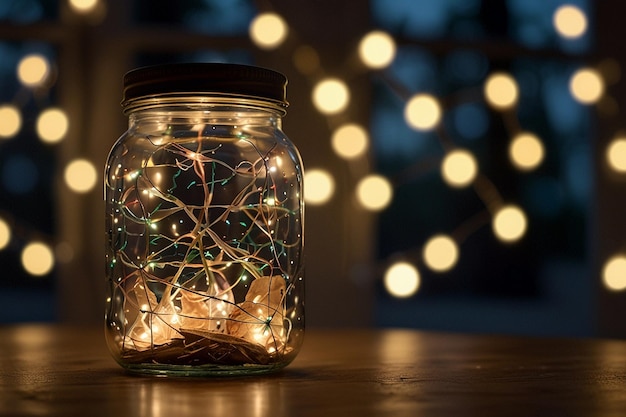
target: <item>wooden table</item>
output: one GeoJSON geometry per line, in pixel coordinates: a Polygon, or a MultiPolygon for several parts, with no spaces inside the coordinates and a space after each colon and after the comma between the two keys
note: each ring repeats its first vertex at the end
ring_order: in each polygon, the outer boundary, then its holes
{"type": "Polygon", "coordinates": [[[277,374],[268,376],[219,379],[140,377],[126,374],[110,357],[104,344],[102,330],[44,325],[0,326],[0,416],[107,416],[111,417],[258,416],[439,416],[443,415],[466,416],[626,416],[626,342],[601,340],[562,340],[432,333],[406,330],[308,331],[304,347],[299,356],[289,367],[277,374]]]}

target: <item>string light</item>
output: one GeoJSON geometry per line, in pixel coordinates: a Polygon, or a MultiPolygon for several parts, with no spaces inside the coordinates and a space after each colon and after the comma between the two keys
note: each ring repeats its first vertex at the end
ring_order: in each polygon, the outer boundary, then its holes
{"type": "Polygon", "coordinates": [[[495,214],[492,221],[492,228],[497,238],[506,243],[514,242],[520,239],[525,234],[527,226],[527,221],[526,216],[522,210],[518,207],[513,205],[508,205],[500,208],[495,214]]]}
{"type": "Polygon", "coordinates": [[[375,174],[371,174],[360,180],[357,185],[356,192],[357,199],[361,206],[370,211],[380,211],[386,208],[391,202],[393,195],[393,189],[390,183],[385,177],[375,174]]]}
{"type": "Polygon", "coordinates": [[[364,36],[360,42],[358,50],[360,59],[368,67],[374,69],[379,69],[387,67],[394,59],[396,51],[396,47],[394,39],[387,33],[382,31],[372,31],[364,36]]]}
{"type": "Polygon", "coordinates": [[[604,264],[602,272],[602,278],[605,288],[611,291],[621,291],[626,289],[626,256],[621,254],[619,255],[614,255],[604,264]]]}
{"type": "Polygon", "coordinates": [[[438,101],[434,96],[427,94],[417,94],[410,98],[405,107],[404,112],[404,116],[405,120],[410,127],[416,130],[421,131],[430,130],[436,127],[440,121],[442,112],[438,101]]]}
{"type": "Polygon", "coordinates": [[[306,204],[317,205],[322,205],[330,200],[334,191],[334,181],[332,176],[328,171],[320,169],[313,169],[305,171],[303,184],[305,184],[304,196],[306,204]]]}
{"type": "Polygon", "coordinates": [[[336,114],[342,111],[348,106],[350,99],[350,93],[348,88],[344,82],[336,78],[328,78],[322,80],[315,85],[312,96],[313,103],[318,111],[327,115],[336,114]]]}
{"type": "Polygon", "coordinates": [[[64,179],[67,186],[73,191],[79,193],[85,193],[90,191],[95,187],[97,180],[97,172],[93,164],[89,161],[85,159],[77,159],[70,162],[66,167],[64,173],[64,179]]]}
{"type": "Polygon", "coordinates": [[[476,177],[478,170],[476,159],[469,151],[459,149],[448,153],[443,160],[441,167],[441,173],[444,180],[450,187],[460,188],[470,185],[476,177]]]}
{"type": "Polygon", "coordinates": [[[27,87],[38,87],[45,83],[49,74],[50,68],[48,61],[43,55],[37,54],[28,54],[19,61],[17,68],[17,75],[20,82],[27,87]]]}
{"type": "Polygon", "coordinates": [[[22,122],[21,114],[16,106],[10,105],[0,105],[0,138],[5,138],[5,139],[13,137],[18,133],[21,128],[22,122]]]}
{"type": "Polygon", "coordinates": [[[570,79],[569,89],[574,99],[583,104],[593,104],[599,101],[603,95],[605,89],[604,82],[600,74],[597,70],[589,68],[582,68],[575,72],[570,79]]]}
{"type": "Polygon", "coordinates": [[[579,7],[569,4],[558,7],[553,15],[553,24],[555,29],[559,35],[565,38],[572,39],[578,38],[585,34],[588,25],[585,13],[579,7]]]}
{"type": "Polygon", "coordinates": [[[275,13],[263,13],[256,16],[250,24],[249,34],[253,42],[260,48],[268,50],[277,48],[279,46],[284,42],[288,34],[288,26],[282,17],[275,13]]]}
{"type": "Polygon", "coordinates": [[[0,218],[0,250],[2,250],[6,248],[10,242],[11,240],[11,230],[8,224],[4,219],[0,218]]]}
{"type": "Polygon", "coordinates": [[[385,273],[384,278],[384,284],[386,289],[393,297],[404,298],[412,296],[418,291],[420,284],[420,276],[418,271],[412,264],[405,262],[397,262],[389,267],[385,273]]]}
{"type": "Polygon", "coordinates": [[[54,265],[54,256],[53,252],[49,246],[42,242],[35,241],[28,244],[23,248],[21,255],[21,263],[25,270],[30,274],[36,276],[42,276],[48,274],[52,269],[54,265]]]}
{"type": "Polygon", "coordinates": [[[484,86],[484,94],[488,104],[497,109],[502,110],[508,109],[516,105],[519,93],[517,84],[513,77],[508,74],[501,72],[497,72],[490,75],[487,79],[484,86]]]}
{"type": "Polygon", "coordinates": [[[619,173],[626,173],[626,137],[615,137],[608,145],[606,151],[606,159],[609,167],[613,170],[619,173]]]}
{"type": "Polygon", "coordinates": [[[354,159],[363,155],[368,147],[369,140],[367,132],[361,125],[350,123],[341,126],[334,131],[331,140],[332,147],[337,155],[345,159],[354,159]]]}
{"type": "Polygon", "coordinates": [[[440,234],[430,238],[425,245],[423,251],[423,256],[425,264],[431,269],[438,272],[444,272],[449,270],[454,267],[458,260],[459,252],[458,246],[452,238],[446,235],[440,234]]]}
{"type": "Polygon", "coordinates": [[[518,133],[513,139],[509,147],[509,157],[514,166],[523,171],[529,171],[538,167],[544,159],[544,153],[545,153],[543,144],[537,136],[531,133],[518,133]]]}
{"type": "Polygon", "coordinates": [[[41,112],[36,122],[36,130],[39,137],[43,142],[50,143],[56,143],[62,140],[65,136],[69,128],[69,120],[64,111],[58,108],[50,108],[41,112]]]}

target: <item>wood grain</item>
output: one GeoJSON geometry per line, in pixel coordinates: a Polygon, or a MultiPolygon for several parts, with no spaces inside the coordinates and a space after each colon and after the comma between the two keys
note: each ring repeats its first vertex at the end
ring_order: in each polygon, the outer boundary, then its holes
{"type": "Polygon", "coordinates": [[[415,416],[440,415],[485,416],[623,416],[626,412],[626,342],[606,340],[574,340],[432,333],[406,330],[309,330],[302,352],[289,367],[273,375],[231,378],[166,378],[135,376],[125,373],[109,356],[101,329],[38,325],[0,326],[0,416],[56,415],[63,416],[271,416],[415,416]]]}

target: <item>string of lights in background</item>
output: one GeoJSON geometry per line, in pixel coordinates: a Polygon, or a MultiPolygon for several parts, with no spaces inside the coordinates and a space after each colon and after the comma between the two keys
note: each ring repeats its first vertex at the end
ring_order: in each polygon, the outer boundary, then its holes
{"type": "MultiPolygon", "coordinates": [[[[412,130],[436,132],[444,152],[439,165],[441,177],[451,189],[473,188],[483,203],[486,211],[468,217],[467,223],[446,234],[440,233],[430,237],[418,250],[410,248],[411,253],[419,254],[386,265],[383,279],[386,290],[395,297],[410,297],[419,291],[421,265],[441,274],[455,267],[461,254],[461,248],[469,230],[490,224],[496,238],[504,244],[512,244],[524,237],[530,224],[523,207],[504,201],[491,181],[481,172],[479,161],[469,150],[456,146],[445,133],[442,118],[455,102],[426,93],[419,92],[405,97],[404,120],[412,130]]],[[[296,48],[293,59],[297,69],[312,79],[311,99],[316,109],[333,122],[350,107],[351,96],[349,86],[339,77],[317,79],[314,75],[319,64],[316,51],[305,45],[296,48]]],[[[506,120],[515,119],[520,90],[515,79],[507,72],[493,72],[477,87],[476,99],[483,100],[506,120]]],[[[45,276],[52,271],[56,262],[66,259],[72,249],[54,239],[26,238],[23,246],[19,248],[22,264],[26,272],[34,276],[45,276]]],[[[521,173],[530,172],[540,167],[546,156],[545,144],[536,133],[519,129],[519,123],[506,123],[510,137],[508,156],[511,164],[521,173]]],[[[343,122],[334,127],[329,140],[333,151],[347,163],[358,164],[368,157],[370,140],[367,128],[355,122],[343,122]]],[[[394,60],[396,53],[395,39],[385,31],[375,30],[364,35],[358,45],[358,55],[363,66],[384,78],[391,76],[384,71],[394,60]]],[[[394,183],[385,176],[372,172],[355,181],[354,199],[362,210],[381,213],[394,199],[394,183]]],[[[21,58],[16,69],[16,76],[23,89],[38,95],[50,89],[58,76],[54,64],[41,54],[28,54],[21,58]]],[[[259,13],[249,26],[250,38],[259,49],[272,50],[281,47],[294,29],[277,13],[259,13]]],[[[596,105],[604,98],[607,75],[593,67],[582,67],[570,77],[569,90],[573,98],[583,105],[596,105]]],[[[36,133],[43,146],[54,146],[64,139],[72,122],[63,109],[56,107],[41,108],[34,124],[36,133]]],[[[85,194],[91,192],[98,182],[98,169],[87,159],[78,156],[61,169],[64,183],[73,192],[85,194]]],[[[335,191],[335,181],[332,173],[323,168],[309,166],[305,174],[306,202],[309,206],[320,206],[329,203],[335,191]]],[[[553,28],[563,39],[577,39],[587,32],[588,27],[586,14],[575,5],[562,5],[553,14],[553,28]]],[[[604,287],[611,291],[626,291],[626,253],[617,253],[604,261],[602,276],[604,287]]],[[[0,103],[0,140],[8,141],[18,136],[25,123],[20,106],[13,103],[0,103]]],[[[626,136],[618,135],[610,141],[606,151],[606,163],[613,172],[626,176],[626,136]]],[[[67,0],[73,12],[84,15],[104,13],[105,3],[101,0],[67,0]]],[[[8,250],[19,221],[0,214],[0,250],[8,250]]],[[[390,89],[402,83],[387,79],[390,89]]]]}

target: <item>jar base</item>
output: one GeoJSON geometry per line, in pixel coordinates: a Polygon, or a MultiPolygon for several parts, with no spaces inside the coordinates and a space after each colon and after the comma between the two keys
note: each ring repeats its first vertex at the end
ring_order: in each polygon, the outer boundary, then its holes
{"type": "Polygon", "coordinates": [[[261,375],[278,372],[285,367],[288,363],[277,363],[264,365],[256,364],[232,365],[174,365],[149,363],[147,364],[123,364],[121,365],[127,372],[138,375],[148,375],[164,377],[229,377],[261,375]]]}

